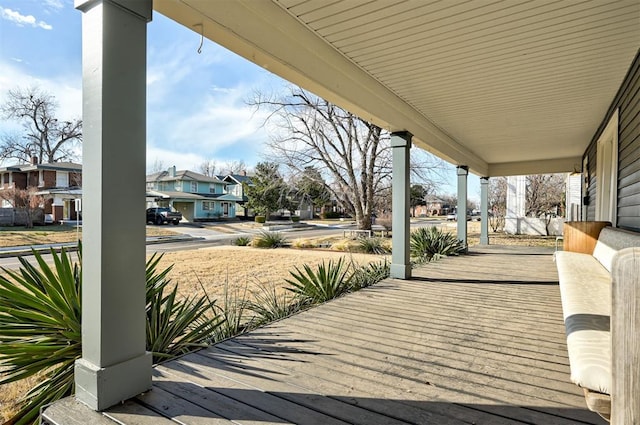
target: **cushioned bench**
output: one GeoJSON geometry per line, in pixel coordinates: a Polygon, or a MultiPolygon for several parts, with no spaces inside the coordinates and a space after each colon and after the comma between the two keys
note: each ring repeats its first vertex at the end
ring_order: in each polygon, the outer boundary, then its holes
{"type": "Polygon", "coordinates": [[[587,404],[591,410],[597,411],[608,418],[610,405],[608,398],[612,389],[612,361],[610,323],[612,308],[612,269],[615,256],[620,250],[631,247],[640,247],[640,234],[610,227],[604,227],[597,237],[597,241],[591,254],[565,251],[557,251],[556,256],[556,264],[558,270],[563,311],[567,337],[567,345],[571,371],[571,380],[587,391],[587,404]]]}

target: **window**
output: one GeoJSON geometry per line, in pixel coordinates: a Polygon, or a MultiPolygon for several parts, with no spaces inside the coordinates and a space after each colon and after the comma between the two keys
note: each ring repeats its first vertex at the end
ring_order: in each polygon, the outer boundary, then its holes
{"type": "Polygon", "coordinates": [[[618,110],[616,110],[599,139],[597,143],[596,186],[596,220],[601,221],[610,221],[615,228],[617,219],[617,189],[618,167],[618,110]]]}
{"type": "Polygon", "coordinates": [[[209,188],[209,193],[214,194],[216,193],[216,185],[214,183],[210,183],[209,188]]]}
{"type": "Polygon", "coordinates": [[[193,193],[197,193],[198,191],[198,186],[197,182],[191,182],[191,192],[193,193]]]}
{"type": "Polygon", "coordinates": [[[209,211],[211,208],[211,203],[207,201],[203,201],[202,203],[202,207],[203,211],[209,211]]]}

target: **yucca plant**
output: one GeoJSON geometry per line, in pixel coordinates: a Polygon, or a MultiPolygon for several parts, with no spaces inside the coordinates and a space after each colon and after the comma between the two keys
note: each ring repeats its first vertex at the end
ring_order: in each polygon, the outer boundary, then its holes
{"type": "Polygon", "coordinates": [[[286,242],[286,237],[279,232],[275,232],[261,231],[258,235],[253,238],[252,245],[253,247],[262,248],[276,248],[284,246],[286,242]]]}
{"type": "Polygon", "coordinates": [[[260,326],[289,316],[300,310],[301,306],[299,301],[289,293],[285,292],[278,292],[275,286],[269,286],[259,285],[259,290],[252,293],[254,299],[248,303],[248,307],[254,314],[253,322],[254,326],[260,326]]]}
{"type": "Polygon", "coordinates": [[[192,296],[182,299],[177,298],[178,285],[174,286],[165,296],[165,291],[171,283],[167,276],[173,265],[158,273],[156,269],[162,257],[154,254],[146,264],[146,349],[152,353],[154,363],[160,362],[211,344],[222,320],[215,310],[215,304],[205,296],[200,297],[192,296]]]}
{"type": "Polygon", "coordinates": [[[59,255],[52,251],[53,266],[49,266],[38,252],[33,251],[37,264],[33,265],[23,258],[19,258],[21,265],[20,271],[3,270],[7,277],[0,275],[0,366],[5,368],[5,375],[0,381],[0,386],[43,372],[43,380],[27,392],[17,413],[9,422],[19,425],[36,423],[41,406],[72,394],[74,383],[73,379],[74,363],[81,355],[81,272],[79,263],[72,264],[69,255],[63,250],[59,255]]]}
{"type": "Polygon", "coordinates": [[[383,261],[376,262],[361,266],[357,266],[355,267],[350,280],[352,289],[357,290],[373,285],[389,277],[390,275],[390,264],[386,259],[383,261]]]}
{"type": "MultiPolygon", "coordinates": [[[[35,265],[20,257],[21,268],[17,271],[2,269],[5,275],[0,275],[0,369],[4,369],[4,376],[0,380],[1,385],[39,374],[43,379],[23,396],[17,413],[8,423],[18,425],[36,424],[40,407],[72,394],[74,390],[74,362],[82,355],[81,344],[81,248],[78,252],[79,261],[74,263],[67,252],[63,250],[58,254],[52,250],[53,267],[49,265],[40,254],[34,251],[35,265]]],[[[158,272],[157,267],[161,257],[154,256],[147,262],[146,271],[147,326],[147,350],[152,352],[156,361],[178,355],[211,341],[221,320],[212,313],[211,304],[206,298],[178,300],[176,287],[165,296],[165,291],[170,282],[167,276],[171,268],[158,272]]]]}
{"type": "Polygon", "coordinates": [[[245,246],[249,245],[250,242],[251,244],[251,240],[249,237],[245,236],[240,236],[232,241],[233,245],[238,246],[245,246]]]}
{"type": "Polygon", "coordinates": [[[428,228],[426,227],[421,228],[411,233],[410,242],[411,255],[422,260],[428,261],[445,256],[458,255],[464,252],[465,248],[464,244],[453,235],[447,232],[443,232],[434,226],[428,228]]]}
{"type": "Polygon", "coordinates": [[[227,282],[225,282],[222,303],[215,306],[217,314],[221,319],[220,324],[215,333],[215,341],[221,341],[248,331],[250,329],[246,313],[248,307],[247,292],[247,287],[241,288],[230,288],[227,282]]]}
{"type": "Polygon", "coordinates": [[[295,266],[295,271],[289,271],[294,279],[284,279],[290,286],[285,289],[293,292],[300,298],[303,303],[321,303],[337,297],[347,292],[351,289],[350,282],[349,267],[346,265],[342,256],[336,263],[331,260],[327,263],[321,263],[315,271],[308,265],[304,265],[302,270],[295,266]]]}
{"type": "Polygon", "coordinates": [[[363,237],[358,239],[358,243],[360,250],[365,253],[372,254],[376,254],[381,255],[390,253],[389,248],[385,244],[386,240],[384,238],[376,237],[363,237]]]}

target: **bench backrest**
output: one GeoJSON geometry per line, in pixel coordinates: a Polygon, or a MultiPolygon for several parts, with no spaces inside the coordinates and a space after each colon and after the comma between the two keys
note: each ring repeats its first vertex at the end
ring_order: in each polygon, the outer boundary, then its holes
{"type": "Polygon", "coordinates": [[[611,273],[612,267],[613,257],[620,249],[632,247],[640,247],[640,233],[628,231],[622,229],[610,227],[606,227],[601,230],[592,255],[611,273]]]}

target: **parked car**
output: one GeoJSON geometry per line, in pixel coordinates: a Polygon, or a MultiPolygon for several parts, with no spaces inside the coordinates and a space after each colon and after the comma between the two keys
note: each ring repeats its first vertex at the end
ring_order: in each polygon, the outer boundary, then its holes
{"type": "Polygon", "coordinates": [[[163,207],[154,207],[146,209],[146,223],[153,223],[159,225],[171,222],[173,225],[178,225],[182,218],[182,214],[180,212],[174,211],[169,208],[163,207]]]}
{"type": "MultiPolygon", "coordinates": [[[[447,221],[457,221],[457,212],[454,212],[447,215],[446,218],[447,221]]],[[[467,221],[471,221],[472,219],[472,215],[468,213],[466,219],[467,221]]],[[[480,220],[480,219],[479,215],[477,219],[480,220]]]]}

